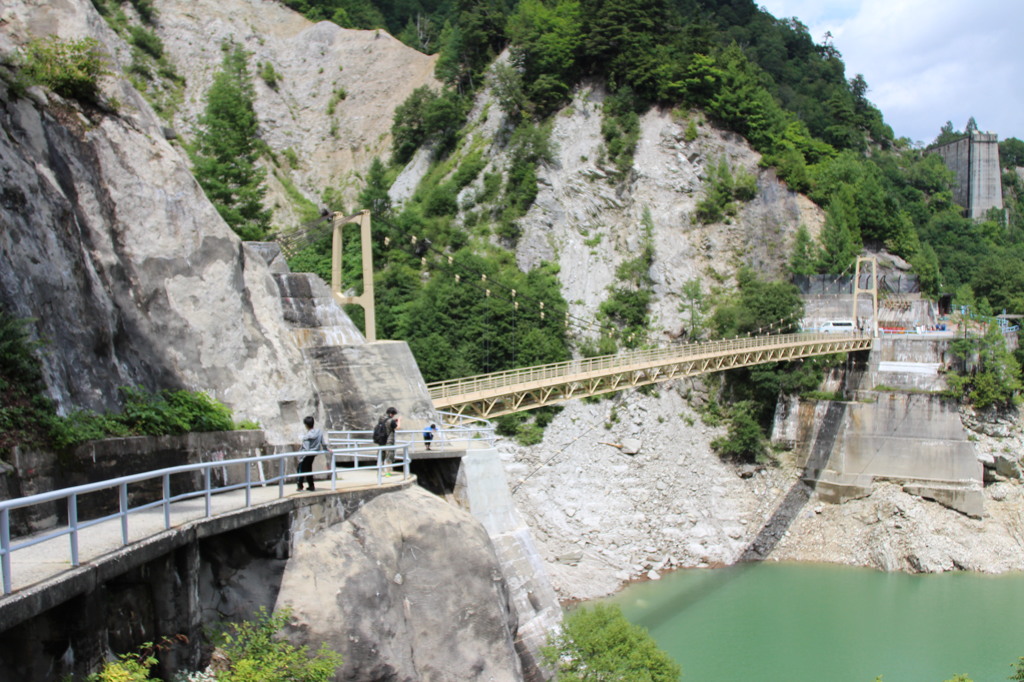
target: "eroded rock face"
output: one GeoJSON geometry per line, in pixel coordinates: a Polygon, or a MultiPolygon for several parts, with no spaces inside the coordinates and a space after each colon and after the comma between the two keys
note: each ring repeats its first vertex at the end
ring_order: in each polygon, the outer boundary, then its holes
{"type": "Polygon", "coordinates": [[[282,581],[276,608],[293,608],[292,640],[302,644],[324,642],[345,659],[337,680],[521,680],[523,673],[513,645],[517,619],[492,546],[484,527],[468,515],[416,486],[400,492],[377,496],[343,522],[330,527],[311,539],[296,542],[282,581]]]}
{"type": "MultiPolygon", "coordinates": [[[[161,136],[159,120],[138,97],[123,99],[117,113],[85,109],[35,88],[19,99],[0,81],[0,226],[0,303],[17,317],[32,318],[33,336],[60,345],[41,355],[49,391],[62,409],[85,408],[101,411],[116,408],[119,385],[202,390],[230,405],[238,419],[255,419],[264,425],[272,442],[290,442],[299,419],[316,408],[308,370],[283,321],[278,290],[263,260],[247,250],[219,216],[193,178],[183,154],[161,136]]],[[[87,2],[66,2],[44,8],[15,0],[4,11],[5,26],[12,31],[0,40],[0,47],[10,48],[11,35],[34,35],[44,23],[66,37],[79,38],[93,30],[100,40],[115,40],[87,2]]]]}

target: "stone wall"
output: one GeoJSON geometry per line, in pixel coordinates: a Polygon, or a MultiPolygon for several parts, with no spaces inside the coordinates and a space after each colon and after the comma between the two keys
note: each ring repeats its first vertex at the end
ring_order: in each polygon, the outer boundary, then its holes
{"type": "MultiPolygon", "coordinates": [[[[290,449],[286,446],[269,447],[261,430],[185,434],[153,437],[114,438],[88,442],[63,455],[47,451],[15,448],[10,468],[1,472],[0,501],[170,467],[203,462],[224,461],[225,465],[212,471],[214,485],[245,480],[244,465],[230,464],[230,460],[290,449]]],[[[47,529],[66,521],[66,507],[55,502],[16,511],[12,518],[12,533],[21,534],[47,529]]],[[[80,519],[86,520],[118,510],[117,490],[80,497],[80,519]]],[[[162,492],[159,480],[129,487],[132,505],[161,498],[162,492]]],[[[201,475],[194,473],[172,477],[172,493],[202,488],[201,475]]],[[[259,471],[253,471],[253,478],[258,481],[259,471]]]]}

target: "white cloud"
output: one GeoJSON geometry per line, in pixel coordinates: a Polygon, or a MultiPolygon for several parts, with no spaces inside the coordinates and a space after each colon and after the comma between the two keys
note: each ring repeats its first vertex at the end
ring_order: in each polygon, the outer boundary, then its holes
{"type": "Polygon", "coordinates": [[[832,33],[834,46],[842,53],[848,76],[863,74],[870,88],[868,96],[879,108],[896,135],[924,142],[931,142],[947,119],[960,130],[973,115],[980,127],[1006,137],[1024,138],[1024,50],[1019,32],[1024,25],[1024,2],[1001,0],[765,0],[761,4],[776,17],[796,16],[807,25],[813,39],[820,43],[827,30],[832,33]]]}

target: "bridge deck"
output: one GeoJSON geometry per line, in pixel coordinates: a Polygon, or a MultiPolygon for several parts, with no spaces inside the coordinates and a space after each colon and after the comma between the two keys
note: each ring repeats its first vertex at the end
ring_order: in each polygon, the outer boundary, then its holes
{"type": "MultiPolygon", "coordinates": [[[[166,532],[163,510],[158,507],[132,512],[128,530],[129,545],[122,544],[122,531],[119,519],[111,519],[79,531],[79,566],[73,567],[70,561],[70,540],[68,536],[53,538],[11,553],[13,594],[0,597],[0,614],[5,602],[17,597],[20,591],[33,586],[43,586],[47,581],[67,573],[91,571],[97,563],[128,547],[166,532]]],[[[399,472],[378,486],[376,470],[355,470],[342,472],[333,491],[330,480],[319,481],[316,492],[297,492],[291,483],[285,484],[283,496],[277,484],[258,485],[251,488],[250,509],[293,498],[332,495],[366,489],[392,488],[406,485],[415,478],[405,479],[399,472]]],[[[245,489],[214,494],[211,498],[211,515],[207,517],[203,497],[171,503],[171,533],[190,523],[222,516],[246,509],[245,489]]]]}
{"type": "Polygon", "coordinates": [[[435,408],[487,418],[566,401],[683,377],[772,362],[787,361],[815,356],[871,349],[873,342],[872,336],[857,334],[799,333],[684,344],[679,346],[644,350],[518,369],[428,384],[435,408]]]}

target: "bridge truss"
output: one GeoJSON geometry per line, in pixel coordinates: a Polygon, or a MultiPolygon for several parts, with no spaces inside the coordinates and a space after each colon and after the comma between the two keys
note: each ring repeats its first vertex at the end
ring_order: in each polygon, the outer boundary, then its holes
{"type": "Polygon", "coordinates": [[[595,395],[690,376],[771,362],[797,360],[801,358],[871,349],[872,336],[856,334],[800,333],[685,344],[666,348],[638,351],[511,370],[427,384],[435,408],[470,416],[488,418],[595,395]]]}

